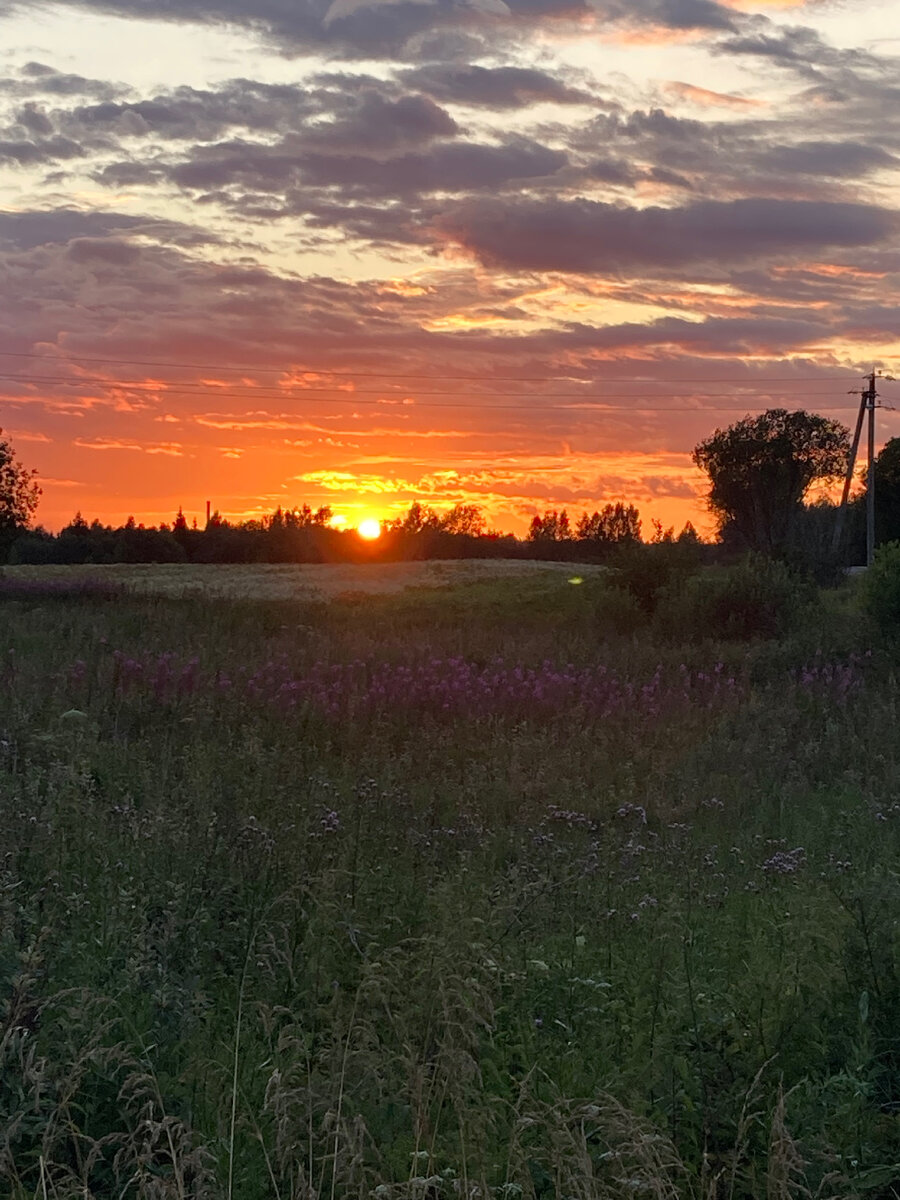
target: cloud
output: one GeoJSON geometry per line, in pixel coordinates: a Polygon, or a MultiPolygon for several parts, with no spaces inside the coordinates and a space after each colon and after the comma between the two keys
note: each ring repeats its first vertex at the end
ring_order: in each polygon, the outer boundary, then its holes
{"type": "Polygon", "coordinates": [[[14,163],[21,166],[31,166],[41,164],[47,164],[83,156],[84,150],[80,145],[64,137],[51,137],[39,141],[29,140],[0,140],[0,162],[14,163]]]}
{"type": "Polygon", "coordinates": [[[870,246],[887,242],[900,228],[897,213],[876,205],[782,200],[752,197],[726,202],[702,200],[680,208],[628,208],[587,200],[527,200],[499,205],[491,201],[472,201],[447,214],[438,224],[439,232],[472,253],[487,265],[517,270],[622,273],[651,270],[668,271],[702,263],[729,264],[761,257],[795,257],[817,248],[870,246]]]}
{"type": "Polygon", "coordinates": [[[354,96],[353,103],[338,118],[316,124],[306,132],[306,143],[329,154],[353,151],[369,154],[382,154],[411,147],[422,146],[443,138],[451,138],[459,132],[459,127],[448,112],[427,97],[413,94],[387,96],[374,88],[366,88],[354,96]]]}
{"type": "Polygon", "coordinates": [[[716,91],[679,81],[672,81],[666,85],[666,91],[678,99],[692,103],[701,107],[721,107],[742,110],[753,108],[765,107],[765,101],[716,91]]]}
{"type": "MultiPolygon", "coordinates": [[[[821,67],[833,66],[843,62],[844,55],[826,42],[815,29],[805,26],[779,26],[760,14],[744,26],[741,31],[719,43],[718,52],[734,55],[744,55],[768,59],[780,65],[788,66],[804,75],[814,76],[821,67]]],[[[856,52],[860,65],[864,56],[863,52],[856,52]]]]}
{"type": "Polygon", "coordinates": [[[855,141],[823,140],[803,141],[788,145],[772,145],[762,148],[758,155],[759,166],[763,169],[788,173],[792,172],[821,177],[857,179],[873,171],[896,168],[899,159],[879,146],[868,146],[855,141]]]}
{"type": "Polygon", "coordinates": [[[454,193],[507,186],[521,181],[551,176],[569,162],[565,151],[549,148],[524,137],[493,144],[470,142],[443,142],[428,148],[379,157],[361,153],[343,153],[339,150],[318,150],[285,142],[269,146],[239,142],[196,148],[191,157],[166,169],[167,178],[183,189],[206,192],[241,185],[257,192],[289,189],[292,185],[300,189],[286,211],[316,211],[316,198],[306,189],[340,189],[342,196],[354,195],[363,199],[439,192],[454,193]]]}
{"type": "Polygon", "coordinates": [[[538,103],[550,103],[566,105],[596,103],[596,96],[588,89],[572,85],[539,69],[510,66],[487,67],[476,64],[456,64],[448,63],[410,69],[401,73],[400,78],[404,84],[427,93],[436,99],[469,107],[483,107],[492,110],[523,108],[538,103]]]}
{"type": "Polygon", "coordinates": [[[128,215],[108,212],[84,212],[75,209],[58,208],[46,211],[0,212],[0,246],[5,242],[22,251],[49,244],[61,244],[78,237],[106,236],[149,224],[147,220],[128,215]]]}
{"type": "Polygon", "coordinates": [[[76,437],[72,444],[78,448],[97,451],[117,451],[140,452],[152,455],[162,455],[168,457],[182,457],[184,448],[178,443],[153,443],[135,441],[110,437],[85,438],[76,437]]]}
{"type": "Polygon", "coordinates": [[[290,84],[271,84],[244,78],[225,81],[212,90],[181,86],[144,98],[135,97],[107,99],[100,103],[82,104],[67,110],[57,109],[56,120],[70,132],[83,138],[104,134],[127,138],[153,137],[164,141],[190,140],[212,141],[231,130],[240,129],[259,134],[286,132],[297,128],[327,108],[330,97],[326,91],[290,84]]]}
{"type": "Polygon", "coordinates": [[[141,254],[140,248],[127,242],[109,238],[75,238],[68,243],[67,254],[73,261],[89,265],[109,265],[117,267],[134,266],[141,254]]]}
{"type": "MultiPolygon", "coordinates": [[[[167,0],[61,0],[61,6],[98,14],[195,23],[203,25],[241,26],[267,38],[283,53],[306,54],[326,49],[338,50],[347,57],[419,56],[428,34],[489,30],[496,41],[512,37],[524,38],[537,26],[569,22],[574,30],[590,19],[611,27],[709,33],[737,32],[735,14],[714,0],[301,0],[287,4],[282,0],[183,0],[175,7],[167,0]]],[[[24,0],[23,7],[34,6],[36,0],[24,0]]]]}
{"type": "Polygon", "coordinates": [[[143,448],[140,443],[105,437],[100,437],[95,439],[75,438],[72,444],[80,448],[99,451],[111,451],[120,450],[140,452],[143,448]]]}
{"type": "Polygon", "coordinates": [[[76,74],[62,72],[50,65],[34,61],[27,61],[20,69],[18,75],[0,79],[0,95],[39,95],[51,97],[93,97],[105,99],[112,99],[127,90],[114,82],[87,78],[76,74]]]}
{"type": "MultiPolygon", "coordinates": [[[[145,241],[187,249],[218,244],[221,240],[215,232],[175,221],[96,210],[88,211],[60,207],[43,211],[0,212],[0,250],[4,245],[24,252],[44,246],[63,245],[82,238],[94,243],[126,236],[139,237],[145,241]]],[[[111,255],[122,254],[121,250],[113,249],[111,255]]],[[[95,257],[102,256],[102,250],[97,250],[95,257]]],[[[84,248],[79,253],[90,255],[84,248]]]]}

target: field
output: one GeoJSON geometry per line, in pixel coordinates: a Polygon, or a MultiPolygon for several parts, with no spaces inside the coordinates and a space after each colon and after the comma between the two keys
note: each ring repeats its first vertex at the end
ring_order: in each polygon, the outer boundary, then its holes
{"type": "Polygon", "coordinates": [[[685,639],[649,617],[629,628],[611,575],[522,565],[503,573],[484,563],[374,568],[208,568],[203,586],[159,568],[129,568],[127,593],[109,589],[109,570],[22,569],[0,603],[0,1189],[3,1197],[277,1200],[712,1198],[900,1197],[900,980],[898,976],[900,757],[896,648],[863,617],[851,589],[805,597],[802,618],[781,638],[685,639]]]}
{"type": "Polygon", "coordinates": [[[185,598],[199,595],[208,598],[260,600],[329,599],[348,595],[393,593],[410,589],[460,587],[505,580],[553,586],[565,578],[594,576],[605,569],[594,565],[523,561],[461,560],[362,564],[278,564],[230,565],[139,564],[131,565],[8,567],[3,573],[11,580],[56,580],[62,583],[80,579],[109,582],[136,594],[185,598]]]}

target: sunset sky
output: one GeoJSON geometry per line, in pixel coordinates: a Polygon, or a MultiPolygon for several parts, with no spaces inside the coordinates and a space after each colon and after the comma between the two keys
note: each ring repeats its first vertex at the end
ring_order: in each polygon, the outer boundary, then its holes
{"type": "MultiPolygon", "coordinates": [[[[0,422],[24,462],[39,469],[44,495],[37,519],[56,530],[77,511],[112,522],[170,520],[179,507],[202,520],[206,502],[235,519],[302,503],[328,504],[350,521],[396,515],[417,498],[442,509],[462,500],[483,505],[493,526],[522,533],[535,511],[564,506],[573,514],[621,499],[638,504],[645,519],[710,528],[690,450],[717,427],[769,406],[805,407],[852,423],[863,371],[900,365],[900,29],[895,0],[721,0],[1,0],[0,26],[0,422]]],[[[879,441],[900,434],[900,413],[879,416],[879,441]]],[[[900,404],[900,384],[884,384],[883,400],[900,404]]]]}

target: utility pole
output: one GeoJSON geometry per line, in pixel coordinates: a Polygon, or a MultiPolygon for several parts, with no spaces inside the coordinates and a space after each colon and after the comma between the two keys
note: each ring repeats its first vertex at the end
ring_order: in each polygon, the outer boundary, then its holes
{"type": "Polygon", "coordinates": [[[867,523],[867,549],[866,566],[871,568],[874,558],[875,536],[875,480],[874,459],[875,437],[875,411],[877,394],[875,381],[877,373],[873,370],[868,379],[868,387],[863,394],[868,412],[867,496],[866,501],[867,523]]]}
{"type": "Polygon", "coordinates": [[[877,379],[893,380],[894,377],[874,369],[865,377],[866,385],[860,392],[860,406],[841,498],[833,535],[832,549],[835,554],[840,548],[845,514],[856,463],[864,418],[868,413],[866,512],[866,567],[871,566],[874,558],[875,538],[875,412],[878,395],[876,384],[877,379]]]}
{"type": "Polygon", "coordinates": [[[864,389],[861,394],[861,400],[845,478],[832,541],[832,553],[837,554],[840,548],[847,504],[854,474],[858,450],[867,402],[867,393],[864,389]]]}

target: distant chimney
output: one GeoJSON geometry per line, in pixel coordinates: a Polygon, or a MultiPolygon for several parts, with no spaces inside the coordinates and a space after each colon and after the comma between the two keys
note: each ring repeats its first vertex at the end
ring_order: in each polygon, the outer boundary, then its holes
{"type": "Polygon", "coordinates": [[[206,505],[206,525],[208,526],[210,522],[211,510],[211,504],[210,500],[207,500],[206,505]]]}

